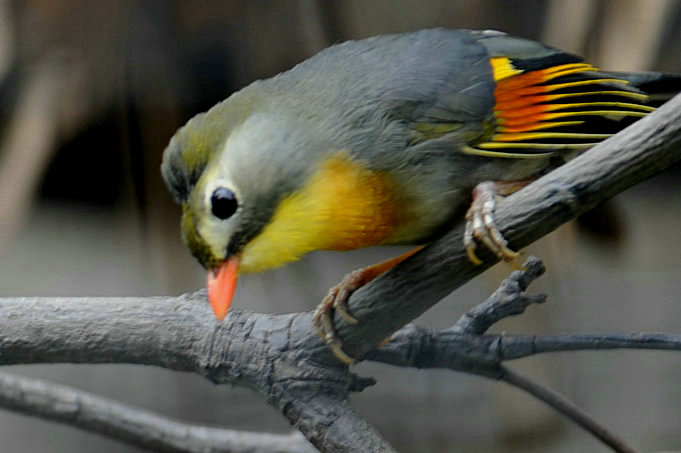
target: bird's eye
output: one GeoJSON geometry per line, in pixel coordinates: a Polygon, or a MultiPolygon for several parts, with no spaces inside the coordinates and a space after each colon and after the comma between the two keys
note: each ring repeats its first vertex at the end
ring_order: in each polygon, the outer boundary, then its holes
{"type": "Polygon", "coordinates": [[[232,216],[237,211],[238,203],[235,194],[230,190],[221,186],[214,191],[211,197],[211,210],[213,215],[219,219],[224,220],[232,216]]]}

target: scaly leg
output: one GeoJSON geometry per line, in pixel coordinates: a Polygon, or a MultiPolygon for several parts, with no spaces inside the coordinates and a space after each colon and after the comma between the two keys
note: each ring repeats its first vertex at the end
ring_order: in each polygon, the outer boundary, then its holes
{"type": "Polygon", "coordinates": [[[313,316],[313,323],[320,337],[325,341],[336,357],[344,363],[349,365],[355,363],[355,359],[347,355],[342,349],[342,344],[335,331],[333,324],[333,310],[338,311],[349,323],[354,324],[359,322],[347,311],[347,302],[352,293],[381,275],[409,257],[421,250],[424,246],[420,246],[403,254],[380,263],[356,270],[346,275],[340,283],[331,288],[326,296],[317,307],[313,316]]]}
{"type": "Polygon", "coordinates": [[[464,244],[470,261],[477,266],[483,262],[475,255],[476,241],[481,242],[501,259],[510,263],[513,267],[519,269],[523,268],[515,261],[520,254],[508,248],[507,242],[496,226],[494,215],[497,197],[510,195],[528,185],[533,180],[523,180],[519,181],[486,181],[478,184],[473,191],[473,201],[466,215],[466,226],[464,236],[464,244]]]}

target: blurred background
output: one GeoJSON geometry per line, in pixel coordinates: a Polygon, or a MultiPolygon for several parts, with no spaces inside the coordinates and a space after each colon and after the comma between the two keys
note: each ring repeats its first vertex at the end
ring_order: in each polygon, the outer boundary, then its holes
{"type": "MultiPolygon", "coordinates": [[[[337,41],[430,27],[499,29],[578,53],[602,69],[681,71],[681,0],[373,0],[298,1],[62,0],[0,1],[0,296],[35,295],[67,296],[180,294],[203,287],[205,274],[180,241],[178,207],[173,204],[159,176],[160,155],[173,132],[188,119],[256,79],[272,76],[337,41]]],[[[681,333],[681,168],[677,167],[630,190],[576,222],[568,225],[526,250],[545,259],[549,272],[532,289],[550,293],[550,302],[496,328],[512,333],[663,331],[681,333]]],[[[609,450],[529,397],[498,383],[450,372],[406,370],[362,363],[355,371],[378,378],[378,385],[354,396],[354,403],[401,452],[605,452],[609,450]]],[[[681,355],[677,353],[616,351],[554,354],[512,364],[560,391],[642,451],[681,450],[681,355]]],[[[248,430],[286,432],[291,429],[281,414],[245,389],[215,386],[199,377],[147,367],[116,365],[10,366],[11,372],[45,378],[122,400],[185,421],[248,430]]],[[[235,300],[236,307],[276,313],[310,310],[346,272],[397,253],[394,248],[343,253],[318,253],[283,269],[242,279],[235,300]]],[[[136,452],[134,448],[74,429],[0,411],[0,434],[5,452],[136,452]]],[[[455,321],[463,311],[484,299],[510,270],[499,265],[449,297],[417,321],[423,325],[443,327],[455,321]]]]}

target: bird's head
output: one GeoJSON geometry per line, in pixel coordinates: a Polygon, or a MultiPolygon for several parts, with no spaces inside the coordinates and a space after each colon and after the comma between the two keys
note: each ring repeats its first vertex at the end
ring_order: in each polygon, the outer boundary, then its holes
{"type": "Polygon", "coordinates": [[[294,164],[292,160],[298,158],[289,150],[298,150],[306,144],[299,143],[291,127],[267,114],[254,114],[248,109],[238,109],[233,105],[223,103],[193,118],[174,135],[165,151],[161,168],[164,179],[172,195],[182,206],[181,230],[184,241],[198,261],[208,270],[209,297],[218,317],[223,318],[227,313],[239,273],[264,270],[290,260],[276,255],[276,250],[267,250],[266,244],[259,245],[262,241],[254,241],[271,221],[277,205],[300,185],[306,167],[294,164]]]}
{"type": "Polygon", "coordinates": [[[369,170],[350,158],[346,150],[334,149],[303,120],[246,109],[242,115],[234,113],[233,108],[224,103],[192,119],[175,134],[164,153],[162,174],[173,196],[182,206],[182,234],[185,242],[199,262],[207,269],[209,298],[217,316],[222,320],[228,311],[239,274],[263,271],[296,260],[310,251],[321,249],[349,249],[380,243],[390,231],[391,216],[387,210],[389,194],[385,177],[369,170]]]}

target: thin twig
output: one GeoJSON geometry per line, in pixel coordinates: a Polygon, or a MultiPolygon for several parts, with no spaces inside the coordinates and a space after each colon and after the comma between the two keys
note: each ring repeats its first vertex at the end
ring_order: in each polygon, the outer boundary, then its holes
{"type": "MultiPolygon", "coordinates": [[[[401,329],[394,337],[398,351],[411,353],[408,359],[393,353],[396,349],[389,346],[369,355],[374,360],[390,361],[402,365],[411,361],[413,366],[425,367],[429,365],[439,367],[448,365],[451,369],[473,373],[506,382],[533,395],[586,430],[618,453],[637,453],[634,449],[592,417],[561,395],[502,365],[512,351],[519,357],[553,349],[562,350],[576,348],[578,344],[589,348],[622,347],[626,344],[634,344],[640,347],[648,346],[665,347],[681,346],[681,341],[677,344],[668,336],[655,335],[654,339],[639,336],[586,338],[582,336],[554,336],[543,342],[540,337],[517,337],[497,336],[497,341],[483,342],[495,336],[487,335],[481,336],[490,326],[504,318],[522,313],[529,304],[546,300],[546,295],[534,296],[524,293],[530,283],[544,272],[544,266],[538,258],[530,257],[524,265],[525,270],[515,272],[503,281],[498,289],[485,301],[479,304],[462,316],[452,328],[431,332],[411,326],[401,329]],[[469,347],[461,347],[461,342],[467,342],[469,347]],[[474,343],[475,338],[484,340],[474,343]]],[[[676,340],[681,340],[681,336],[677,336],[676,340]]]]}
{"type": "Polygon", "coordinates": [[[499,353],[501,360],[508,360],[517,359],[543,353],[569,351],[628,349],[665,350],[681,350],[681,335],[669,333],[638,332],[640,333],[578,334],[546,335],[504,335],[499,338],[499,353]]]}
{"type": "Polygon", "coordinates": [[[7,409],[84,429],[137,446],[159,452],[236,453],[312,453],[316,451],[299,432],[284,434],[260,433],[213,428],[177,422],[148,411],[68,387],[36,379],[0,373],[0,406],[7,409]]]}
{"type": "Polygon", "coordinates": [[[531,283],[545,272],[545,268],[541,260],[536,257],[530,257],[523,265],[525,270],[514,271],[510,276],[503,280],[498,289],[485,301],[477,305],[463,315],[452,328],[453,332],[465,333],[477,335],[483,334],[494,324],[507,317],[522,314],[529,305],[544,303],[547,298],[547,294],[539,294],[529,295],[524,292],[531,283]]]}
{"type": "Polygon", "coordinates": [[[547,353],[569,351],[629,349],[681,351],[681,335],[669,333],[638,333],[535,335],[488,334],[479,336],[456,333],[449,329],[432,331],[409,323],[393,335],[390,342],[384,346],[369,353],[365,359],[403,367],[430,368],[444,368],[465,372],[472,372],[471,364],[485,365],[489,370],[503,362],[547,353]]]}
{"type": "Polygon", "coordinates": [[[544,387],[528,378],[506,367],[502,367],[502,373],[499,379],[534,396],[548,405],[593,435],[618,453],[639,453],[638,451],[629,446],[621,439],[600,424],[594,419],[561,395],[544,387]]]}

